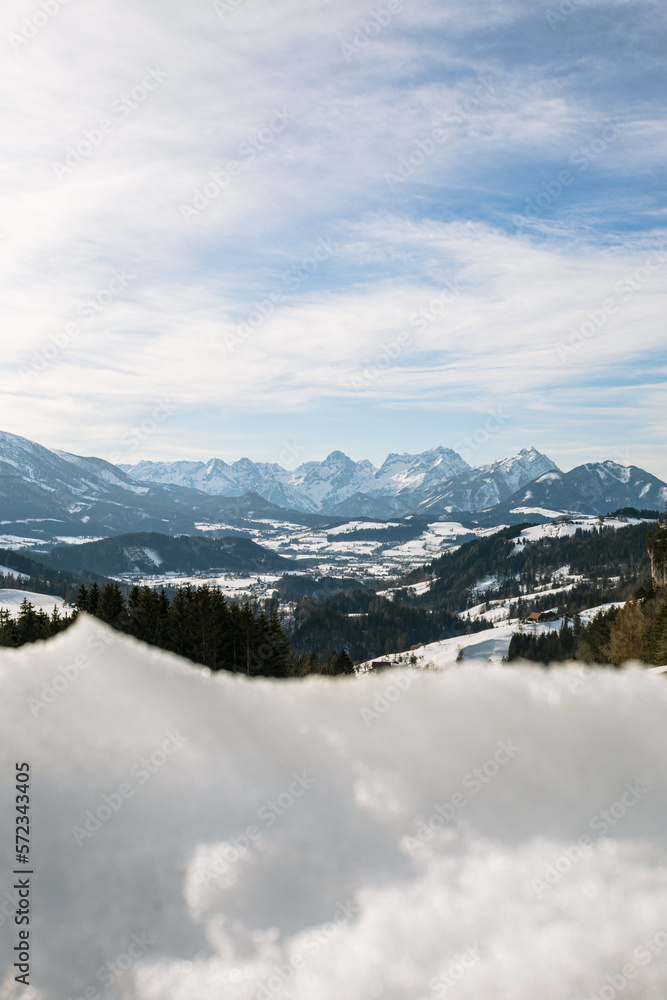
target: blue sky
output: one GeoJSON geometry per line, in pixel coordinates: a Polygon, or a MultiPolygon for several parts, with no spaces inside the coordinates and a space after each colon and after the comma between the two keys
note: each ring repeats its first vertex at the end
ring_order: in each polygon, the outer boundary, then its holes
{"type": "Polygon", "coordinates": [[[335,449],[380,463],[388,451],[418,452],[436,445],[471,447],[474,465],[535,445],[564,467],[607,458],[639,465],[666,479],[665,420],[667,245],[665,226],[667,8],[661,0],[422,0],[335,0],[219,0],[212,2],[48,0],[2,9],[0,31],[4,132],[1,156],[2,428],[62,449],[120,460],[247,457],[292,466],[335,449]]]}

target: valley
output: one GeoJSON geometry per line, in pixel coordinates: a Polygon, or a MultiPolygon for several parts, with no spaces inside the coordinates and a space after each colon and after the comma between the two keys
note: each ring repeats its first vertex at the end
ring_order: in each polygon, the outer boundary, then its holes
{"type": "MultiPolygon", "coordinates": [[[[444,643],[437,656],[449,657],[454,646],[493,661],[506,655],[511,637],[529,614],[550,610],[559,617],[621,602],[649,572],[643,538],[667,499],[667,485],[639,469],[610,462],[587,464],[566,474],[533,448],[474,470],[450,449],[438,448],[416,455],[390,455],[379,469],[336,452],[320,463],[306,463],[292,473],[259,463],[142,463],[131,467],[50,451],[15,435],[1,434],[0,443],[0,547],[5,570],[0,579],[8,591],[30,590],[45,610],[52,595],[73,603],[77,581],[119,587],[124,595],[139,587],[174,595],[189,587],[212,587],[228,600],[275,612],[295,649],[327,659],[345,648],[357,663],[382,654],[400,655],[417,643],[444,643]],[[363,512],[390,506],[393,512],[380,516],[363,512]]],[[[18,597],[7,606],[15,616],[18,597]]]]}

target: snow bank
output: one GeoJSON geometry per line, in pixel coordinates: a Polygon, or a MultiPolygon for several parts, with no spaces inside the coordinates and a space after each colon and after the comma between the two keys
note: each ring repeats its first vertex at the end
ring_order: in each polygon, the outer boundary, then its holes
{"type": "Polygon", "coordinates": [[[302,1000],[413,1000],[446,996],[479,1000],[535,1000],[627,996],[664,999],[667,974],[666,684],[663,677],[636,669],[624,671],[465,666],[443,672],[392,671],[378,676],[282,683],[213,675],[84,620],[54,641],[0,655],[0,856],[2,860],[0,970],[10,984],[16,931],[12,921],[14,762],[28,759],[32,767],[33,956],[31,997],[142,1000],[240,1000],[245,997],[302,1000]]]}

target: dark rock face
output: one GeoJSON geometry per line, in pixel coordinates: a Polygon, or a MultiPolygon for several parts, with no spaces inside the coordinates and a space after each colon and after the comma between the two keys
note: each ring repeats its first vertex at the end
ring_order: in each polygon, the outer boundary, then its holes
{"type": "Polygon", "coordinates": [[[653,584],[657,587],[667,587],[667,522],[663,522],[654,532],[650,532],[647,538],[647,548],[651,560],[653,584]]]}

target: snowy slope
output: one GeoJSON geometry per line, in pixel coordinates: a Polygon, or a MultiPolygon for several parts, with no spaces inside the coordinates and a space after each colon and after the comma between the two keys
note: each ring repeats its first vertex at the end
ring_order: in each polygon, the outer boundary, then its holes
{"type": "Polygon", "coordinates": [[[12,617],[16,617],[18,613],[23,600],[26,599],[32,604],[35,610],[42,610],[50,614],[56,605],[60,610],[65,605],[65,601],[60,597],[22,590],[12,589],[0,589],[0,609],[4,609],[9,610],[12,617]]]}
{"type": "Polygon", "coordinates": [[[609,982],[632,982],[627,994],[645,1000],[661,997],[667,977],[667,829],[664,822],[667,688],[663,677],[649,672],[464,666],[443,672],[394,671],[374,677],[282,683],[214,676],[83,620],[73,629],[47,644],[0,653],[0,854],[3,864],[0,959],[9,998],[16,928],[13,924],[14,761],[31,761],[33,877],[32,926],[32,1000],[86,996],[133,1000],[369,1000],[417,1000],[449,994],[464,1000],[550,1000],[611,996],[609,982]]]}

